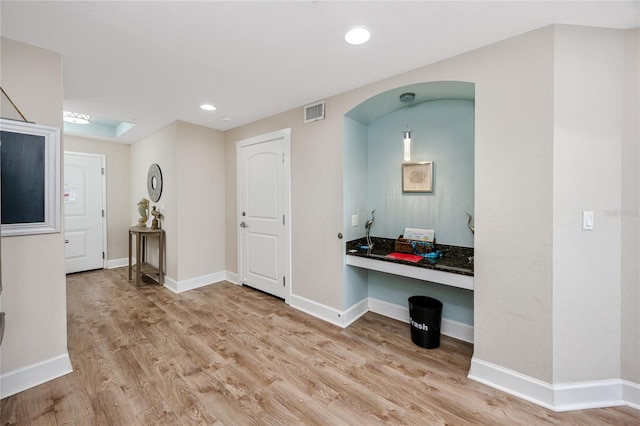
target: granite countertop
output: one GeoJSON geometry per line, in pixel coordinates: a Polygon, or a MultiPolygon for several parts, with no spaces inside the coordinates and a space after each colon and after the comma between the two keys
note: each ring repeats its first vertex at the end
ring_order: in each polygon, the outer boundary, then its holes
{"type": "Polygon", "coordinates": [[[474,275],[474,264],[468,260],[474,255],[474,249],[472,248],[440,244],[436,244],[436,249],[442,253],[442,258],[435,260],[424,258],[417,262],[406,261],[387,257],[390,254],[395,252],[395,239],[385,238],[371,237],[373,244],[373,250],[361,247],[367,245],[366,239],[362,238],[350,241],[346,243],[346,253],[347,255],[367,258],[394,263],[443,271],[458,274],[472,276],[474,275]]]}

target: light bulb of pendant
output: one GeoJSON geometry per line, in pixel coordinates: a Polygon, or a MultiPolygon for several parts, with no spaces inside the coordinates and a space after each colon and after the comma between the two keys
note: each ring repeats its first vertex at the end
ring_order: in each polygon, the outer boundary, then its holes
{"type": "Polygon", "coordinates": [[[407,131],[403,131],[404,153],[404,161],[410,161],[411,159],[411,131],[409,130],[405,130],[407,131]]]}

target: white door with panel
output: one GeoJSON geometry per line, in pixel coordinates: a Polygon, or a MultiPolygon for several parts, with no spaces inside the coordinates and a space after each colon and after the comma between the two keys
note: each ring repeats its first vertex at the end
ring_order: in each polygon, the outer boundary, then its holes
{"type": "Polygon", "coordinates": [[[105,223],[104,210],[104,169],[102,156],[76,153],[64,153],[64,200],[65,222],[65,273],[70,273],[104,268],[104,227],[105,223]]]}
{"type": "Polygon", "coordinates": [[[284,299],[288,304],[290,295],[290,284],[287,280],[289,276],[290,254],[288,213],[289,209],[289,169],[288,162],[290,142],[290,129],[237,142],[238,204],[238,247],[240,283],[284,299]]]}

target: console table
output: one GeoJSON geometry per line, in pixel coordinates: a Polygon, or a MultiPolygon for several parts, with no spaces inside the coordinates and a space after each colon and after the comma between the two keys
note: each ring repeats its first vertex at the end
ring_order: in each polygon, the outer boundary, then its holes
{"type": "Polygon", "coordinates": [[[129,280],[132,280],[132,273],[135,268],[136,282],[136,286],[140,286],[143,275],[148,277],[156,281],[160,285],[164,285],[164,230],[137,226],[129,228],[129,235],[128,239],[129,247],[129,260],[128,264],[129,268],[129,280]],[[154,267],[146,262],[146,250],[147,240],[149,236],[158,238],[159,250],[158,268],[154,267]],[[132,240],[135,235],[136,242],[136,264],[132,266],[132,240]]]}

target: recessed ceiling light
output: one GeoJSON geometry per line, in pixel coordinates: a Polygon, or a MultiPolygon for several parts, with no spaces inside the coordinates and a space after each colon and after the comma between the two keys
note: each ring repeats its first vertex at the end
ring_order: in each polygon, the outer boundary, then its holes
{"type": "Polygon", "coordinates": [[[202,109],[208,111],[212,111],[216,110],[216,107],[210,104],[203,104],[199,107],[202,109]]]}
{"type": "Polygon", "coordinates": [[[221,120],[224,121],[228,122],[232,121],[232,118],[228,117],[224,116],[226,117],[222,117],[221,120]]]}
{"type": "Polygon", "coordinates": [[[348,31],[345,35],[345,41],[352,45],[358,45],[366,43],[370,39],[371,35],[370,30],[365,27],[354,27],[348,31]]]}

